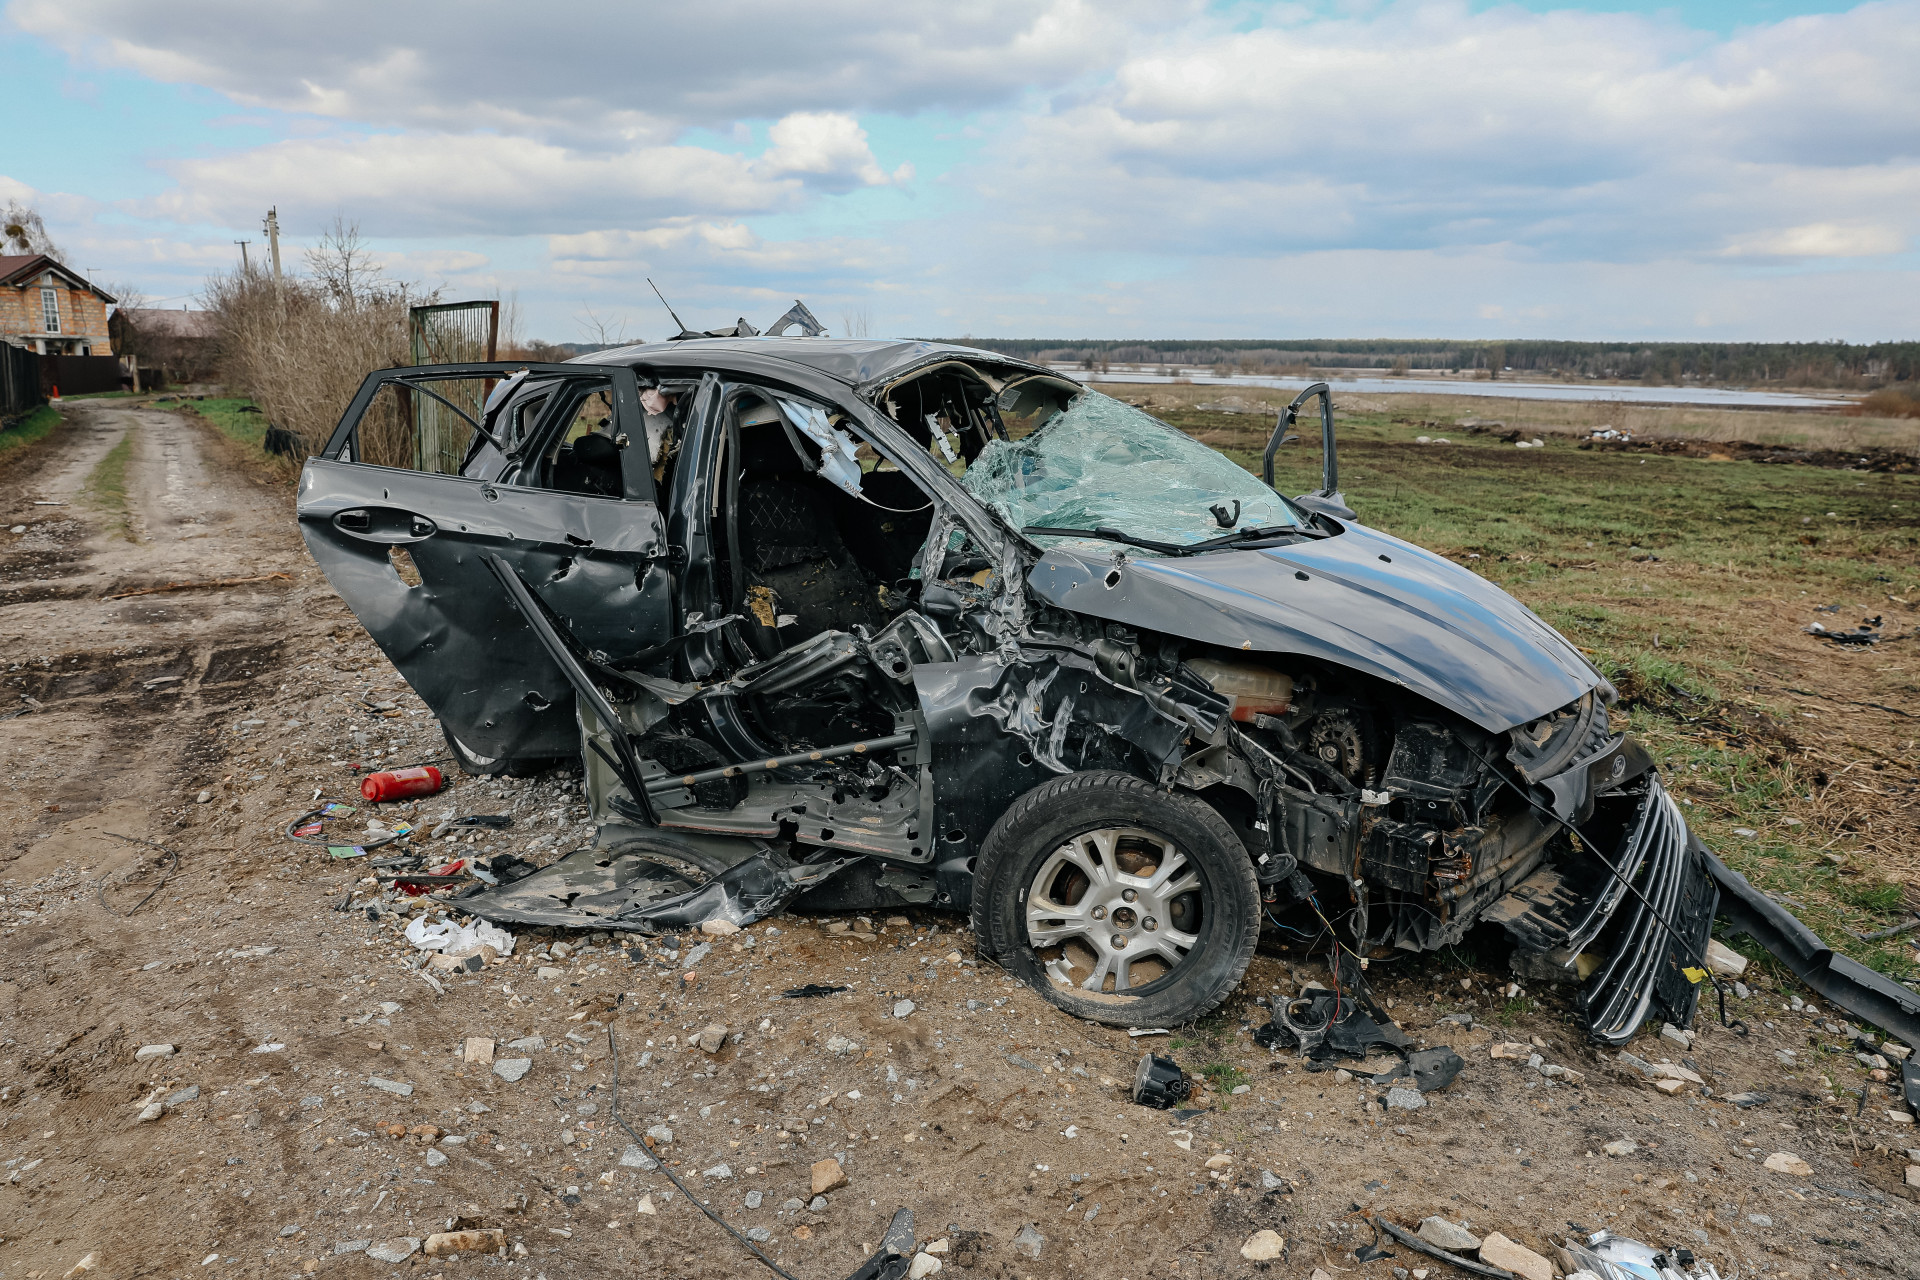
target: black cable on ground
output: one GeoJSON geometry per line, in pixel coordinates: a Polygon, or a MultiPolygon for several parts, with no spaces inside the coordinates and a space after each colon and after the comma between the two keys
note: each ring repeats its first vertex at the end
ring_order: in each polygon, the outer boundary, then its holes
{"type": "MultiPolygon", "coordinates": [[[[799,1280],[769,1257],[755,1244],[704,1203],[681,1182],[664,1160],[655,1155],[656,1165],[674,1184],[687,1199],[706,1216],[724,1229],[749,1250],[766,1266],[784,1280],[799,1280]]],[[[644,1140],[627,1123],[619,1110],[619,1062],[617,1044],[613,1028],[609,1026],[607,1030],[612,1068],[612,1084],[609,1110],[612,1118],[628,1135],[634,1143],[645,1149],[644,1140]]]]}
{"type": "Polygon", "coordinates": [[[168,855],[171,861],[159,882],[150,892],[125,913],[117,912],[107,904],[104,893],[106,878],[104,874],[96,886],[97,897],[103,909],[124,918],[130,917],[155,897],[166,885],[172,874],[178,869],[180,858],[177,852],[165,846],[143,839],[110,832],[101,833],[133,844],[144,845],[157,849],[168,855]]]}

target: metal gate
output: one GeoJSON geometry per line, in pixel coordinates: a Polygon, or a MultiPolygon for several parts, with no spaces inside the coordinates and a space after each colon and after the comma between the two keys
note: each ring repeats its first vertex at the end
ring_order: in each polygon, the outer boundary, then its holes
{"type": "Polygon", "coordinates": [[[29,350],[0,340],[0,420],[22,415],[46,401],[39,384],[39,357],[29,350]]]}
{"type": "MultiPolygon", "coordinates": [[[[496,360],[500,303],[496,300],[452,303],[409,308],[410,359],[414,365],[484,362],[496,360]]],[[[414,423],[415,469],[443,474],[458,474],[471,440],[471,428],[454,409],[428,396],[402,395],[414,423]]],[[[492,380],[440,383],[439,392],[478,419],[492,380]]]]}

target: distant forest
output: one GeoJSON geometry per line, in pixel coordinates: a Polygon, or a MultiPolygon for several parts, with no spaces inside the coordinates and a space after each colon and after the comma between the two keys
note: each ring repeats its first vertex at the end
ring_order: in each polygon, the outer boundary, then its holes
{"type": "Polygon", "coordinates": [[[1000,339],[972,337],[948,340],[1045,363],[1068,363],[1091,369],[1114,364],[1199,368],[1225,373],[1305,374],[1313,369],[1374,369],[1394,373],[1416,373],[1421,370],[1484,371],[1497,378],[1504,374],[1637,381],[1653,384],[1718,383],[1864,389],[1920,379],[1920,342],[1851,343],[1613,343],[1535,340],[1468,342],[1437,340],[1116,340],[1000,339]]]}

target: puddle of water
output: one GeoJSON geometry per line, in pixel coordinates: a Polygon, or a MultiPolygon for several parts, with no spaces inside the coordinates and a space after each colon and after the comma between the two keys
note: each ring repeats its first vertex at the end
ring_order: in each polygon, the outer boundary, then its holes
{"type": "MultiPolygon", "coordinates": [[[[1813,409],[1845,406],[1851,402],[1845,398],[1799,393],[1712,387],[1653,386],[1477,381],[1431,378],[1355,377],[1328,381],[1334,391],[1358,394],[1444,394],[1533,400],[1724,407],[1813,409]]],[[[1247,387],[1299,390],[1313,383],[1314,379],[1253,375],[1221,375],[1191,371],[1179,375],[1196,386],[1247,387]]],[[[1068,365],[1054,365],[1055,372],[1077,381],[1099,383],[1168,384],[1176,379],[1171,375],[1117,368],[1105,374],[1068,365]]]]}

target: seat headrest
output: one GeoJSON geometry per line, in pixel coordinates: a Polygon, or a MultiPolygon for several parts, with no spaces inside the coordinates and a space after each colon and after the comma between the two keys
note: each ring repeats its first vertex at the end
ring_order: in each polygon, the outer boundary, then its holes
{"type": "Polygon", "coordinates": [[[618,466],[619,448],[610,437],[597,433],[589,433],[573,441],[573,457],[583,464],[594,466],[618,466]]]}

